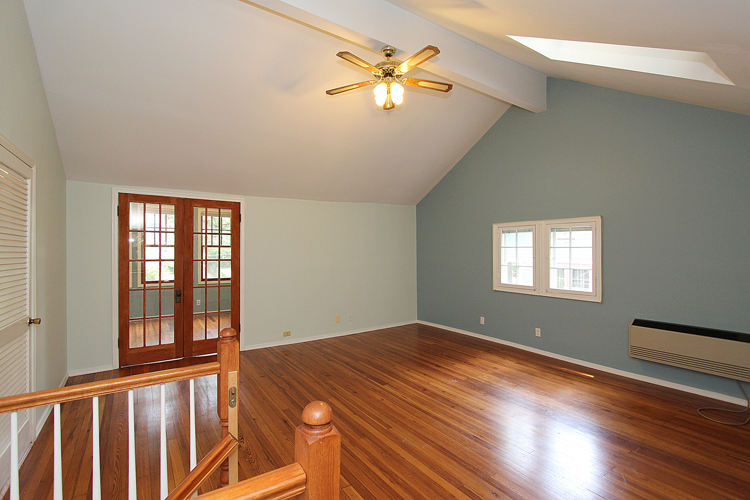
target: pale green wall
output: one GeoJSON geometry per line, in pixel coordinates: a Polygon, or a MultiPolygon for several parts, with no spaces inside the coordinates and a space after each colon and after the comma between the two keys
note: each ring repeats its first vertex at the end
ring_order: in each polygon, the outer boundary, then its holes
{"type": "Polygon", "coordinates": [[[35,328],[36,344],[36,390],[58,387],[66,375],[66,266],[65,177],[56,137],[44,90],[31,35],[22,0],[1,0],[0,5],[0,132],[36,162],[36,246],[33,250],[36,258],[36,315],[42,318],[42,324],[35,328]]]}
{"type": "Polygon", "coordinates": [[[548,79],[548,110],[537,115],[512,107],[474,147],[417,206],[418,276],[418,319],[490,336],[621,370],[742,398],[735,382],[628,357],[628,325],[634,317],[750,333],[750,308],[748,302],[750,235],[750,116],[741,115],[562,80],[548,79]],[[603,215],[603,300],[602,304],[492,291],[492,223],[586,216],[603,215]],[[535,327],[541,328],[542,338],[534,337],[535,327]]]}
{"type": "MultiPolygon", "coordinates": [[[[416,320],[416,210],[414,206],[324,202],[246,197],[242,219],[246,234],[241,248],[245,258],[242,337],[244,347],[284,342],[282,331],[292,330],[290,341],[324,335],[364,330],[416,320]],[[341,315],[341,324],[333,323],[336,315],[341,315]]],[[[68,370],[73,373],[104,369],[112,364],[112,284],[112,185],[68,181],[68,291],[69,305],[68,370]]]]}

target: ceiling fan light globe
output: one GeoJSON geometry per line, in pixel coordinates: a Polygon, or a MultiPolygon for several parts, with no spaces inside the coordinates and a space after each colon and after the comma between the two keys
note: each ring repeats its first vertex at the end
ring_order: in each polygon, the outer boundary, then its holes
{"type": "Polygon", "coordinates": [[[395,83],[391,85],[391,94],[394,104],[399,105],[403,103],[404,88],[400,83],[395,83]]]}
{"type": "Polygon", "coordinates": [[[386,101],[388,91],[387,87],[385,83],[381,83],[376,85],[374,89],[374,93],[376,104],[379,106],[383,106],[386,101]]]}

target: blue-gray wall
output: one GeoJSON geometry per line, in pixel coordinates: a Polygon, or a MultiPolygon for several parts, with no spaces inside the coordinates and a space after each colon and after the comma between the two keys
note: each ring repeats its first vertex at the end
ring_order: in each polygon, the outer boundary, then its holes
{"type": "Polygon", "coordinates": [[[750,117],[563,80],[548,79],[548,111],[537,115],[512,107],[475,146],[417,206],[418,319],[478,333],[622,370],[738,397],[742,397],[733,381],[628,358],[628,325],[634,317],[750,333],[750,117]],[[603,300],[601,304],[492,291],[492,223],[573,217],[603,215],[603,300]],[[534,337],[534,327],[542,328],[542,338],[534,337]]]}

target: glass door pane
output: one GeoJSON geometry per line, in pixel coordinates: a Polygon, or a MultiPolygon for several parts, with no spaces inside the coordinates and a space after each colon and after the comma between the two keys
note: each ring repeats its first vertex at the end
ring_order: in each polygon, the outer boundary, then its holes
{"type": "Polygon", "coordinates": [[[237,305],[233,303],[233,296],[238,296],[239,287],[238,266],[238,257],[239,203],[192,200],[191,245],[192,267],[191,271],[192,315],[191,319],[185,318],[185,323],[192,325],[191,345],[190,349],[193,354],[201,353],[214,346],[221,330],[231,327],[239,329],[237,305]]]}
{"type": "Polygon", "coordinates": [[[129,222],[129,286],[129,348],[149,347],[174,343],[175,253],[175,206],[171,204],[131,202],[129,222]]]}

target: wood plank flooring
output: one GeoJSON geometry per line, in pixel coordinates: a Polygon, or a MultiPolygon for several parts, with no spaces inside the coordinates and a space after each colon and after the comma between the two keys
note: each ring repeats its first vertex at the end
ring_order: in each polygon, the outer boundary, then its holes
{"type": "MultiPolygon", "coordinates": [[[[750,499],[750,427],[724,427],[697,416],[696,407],[726,404],[588,369],[424,325],[411,325],[331,339],[243,352],[241,356],[240,479],[250,477],[293,462],[293,432],[305,404],[316,399],[328,401],[334,410],[334,423],[342,434],[342,499],[564,499],[750,499]]],[[[64,498],[90,498],[91,404],[85,401],[63,405],[64,498]]],[[[103,459],[103,498],[127,498],[127,432],[125,395],[103,397],[100,411],[103,459]]],[[[158,498],[158,388],[138,390],[137,423],[139,498],[158,498]]],[[[170,488],[185,475],[187,463],[187,387],[186,383],[168,385],[168,435],[170,458],[170,488]]],[[[49,421],[22,467],[22,499],[51,499],[51,425],[49,421]]],[[[219,440],[219,426],[215,411],[215,376],[198,381],[199,458],[219,440]]],[[[71,384],[124,375],[146,367],[72,378],[71,384]]]]}

